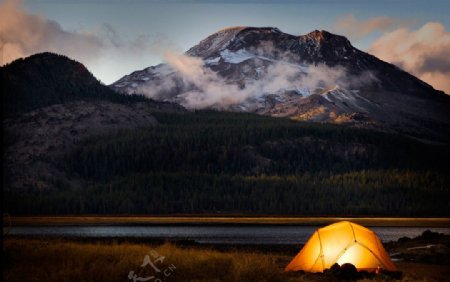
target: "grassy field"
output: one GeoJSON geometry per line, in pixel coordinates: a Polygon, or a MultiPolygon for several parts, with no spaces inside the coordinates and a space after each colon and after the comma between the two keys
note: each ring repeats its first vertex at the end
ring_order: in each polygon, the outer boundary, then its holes
{"type": "MultiPolygon", "coordinates": [[[[97,242],[85,242],[55,239],[39,239],[5,238],[3,245],[4,262],[3,267],[3,275],[4,281],[133,281],[133,276],[143,278],[153,277],[150,281],[329,281],[326,277],[320,275],[293,273],[284,273],[283,269],[290,260],[292,255],[268,252],[237,250],[232,249],[221,251],[211,248],[183,247],[168,243],[153,245],[137,243],[97,242]],[[153,262],[154,268],[148,262],[153,262]],[[146,261],[146,254],[150,260],[146,261]]],[[[404,275],[401,281],[446,281],[450,275],[449,266],[401,262],[397,265],[404,275]]],[[[382,280],[382,276],[374,280],[382,280]]]]}
{"type": "Polygon", "coordinates": [[[117,225],[125,225],[132,224],[136,225],[167,224],[281,224],[310,225],[326,225],[337,221],[348,220],[366,226],[400,226],[423,227],[450,227],[450,218],[398,218],[356,217],[352,218],[346,217],[267,217],[224,216],[16,216],[12,217],[4,217],[3,221],[5,225],[10,225],[14,226],[21,225],[117,225]]]}

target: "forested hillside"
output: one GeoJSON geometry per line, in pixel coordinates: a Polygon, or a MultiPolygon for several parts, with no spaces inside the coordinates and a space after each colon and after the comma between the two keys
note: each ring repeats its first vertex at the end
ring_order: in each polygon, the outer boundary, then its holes
{"type": "Polygon", "coordinates": [[[85,213],[114,214],[135,213],[139,214],[212,213],[295,215],[345,215],[450,216],[450,171],[447,164],[450,156],[449,146],[440,145],[428,145],[402,136],[336,125],[296,122],[287,119],[273,118],[248,114],[199,111],[190,113],[153,113],[159,125],[152,127],[123,130],[106,136],[91,138],[80,142],[75,149],[61,157],[59,165],[71,174],[87,180],[90,185],[77,189],[68,189],[61,183],[56,191],[38,191],[23,193],[12,191],[6,191],[5,210],[14,213],[47,213],[64,214],[85,213]]]}
{"type": "Polygon", "coordinates": [[[47,52],[33,55],[24,59],[19,59],[7,65],[0,67],[0,76],[2,80],[2,103],[3,117],[8,117],[26,112],[42,107],[78,100],[103,100],[123,103],[148,101],[148,99],[138,95],[122,95],[118,94],[99,82],[89,71],[84,65],[65,56],[47,52]]]}

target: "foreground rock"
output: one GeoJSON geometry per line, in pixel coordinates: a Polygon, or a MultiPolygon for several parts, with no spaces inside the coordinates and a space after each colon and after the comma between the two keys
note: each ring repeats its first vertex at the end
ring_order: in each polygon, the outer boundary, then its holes
{"type": "Polygon", "coordinates": [[[445,265],[450,265],[450,235],[433,232],[427,230],[420,236],[411,239],[407,237],[400,238],[397,242],[392,242],[385,244],[391,253],[391,257],[397,260],[422,263],[440,264],[445,265]]]}

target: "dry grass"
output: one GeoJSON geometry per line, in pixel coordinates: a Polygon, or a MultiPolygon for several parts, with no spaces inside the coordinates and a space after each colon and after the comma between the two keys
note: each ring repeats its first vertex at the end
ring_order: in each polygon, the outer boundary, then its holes
{"type": "Polygon", "coordinates": [[[3,248],[6,259],[3,274],[5,281],[130,281],[127,277],[131,269],[142,277],[152,275],[156,278],[164,278],[163,270],[168,269],[171,264],[175,267],[166,281],[227,281],[277,281],[281,270],[276,263],[276,256],[247,252],[221,252],[207,249],[181,248],[169,243],[157,246],[153,246],[142,244],[123,243],[119,244],[66,242],[58,240],[20,239],[6,239],[3,248]],[[157,274],[150,266],[140,267],[146,254],[151,255],[151,249],[165,257],[163,263],[154,263],[162,272],[157,274]]]}
{"type": "MultiPolygon", "coordinates": [[[[322,275],[290,273],[284,273],[283,268],[292,257],[276,254],[241,251],[229,251],[223,252],[211,249],[188,247],[179,247],[170,243],[154,246],[144,244],[122,243],[108,243],[104,242],[88,243],[55,239],[30,239],[8,238],[4,241],[3,248],[5,259],[3,266],[3,275],[4,281],[101,281],[133,281],[128,278],[129,271],[133,270],[141,277],[155,276],[151,281],[198,281],[327,281],[322,275]],[[166,257],[162,263],[154,262],[161,272],[155,272],[150,266],[140,267],[146,254],[152,255],[151,249],[166,257]]],[[[450,276],[449,268],[445,266],[408,263],[398,263],[399,268],[405,273],[403,281],[447,281],[450,276]]]]}

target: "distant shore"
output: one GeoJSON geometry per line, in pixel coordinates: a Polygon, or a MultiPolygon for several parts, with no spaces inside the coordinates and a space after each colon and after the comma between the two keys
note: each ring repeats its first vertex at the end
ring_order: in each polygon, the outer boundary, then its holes
{"type": "Polygon", "coordinates": [[[393,217],[299,217],[277,216],[250,216],[238,215],[228,216],[209,215],[205,216],[195,215],[159,216],[116,216],[112,215],[104,216],[91,215],[57,216],[13,216],[3,215],[3,226],[42,226],[87,225],[292,225],[303,225],[316,226],[325,225],[344,220],[351,221],[365,226],[422,227],[450,227],[450,218],[415,218],[393,217]]]}

